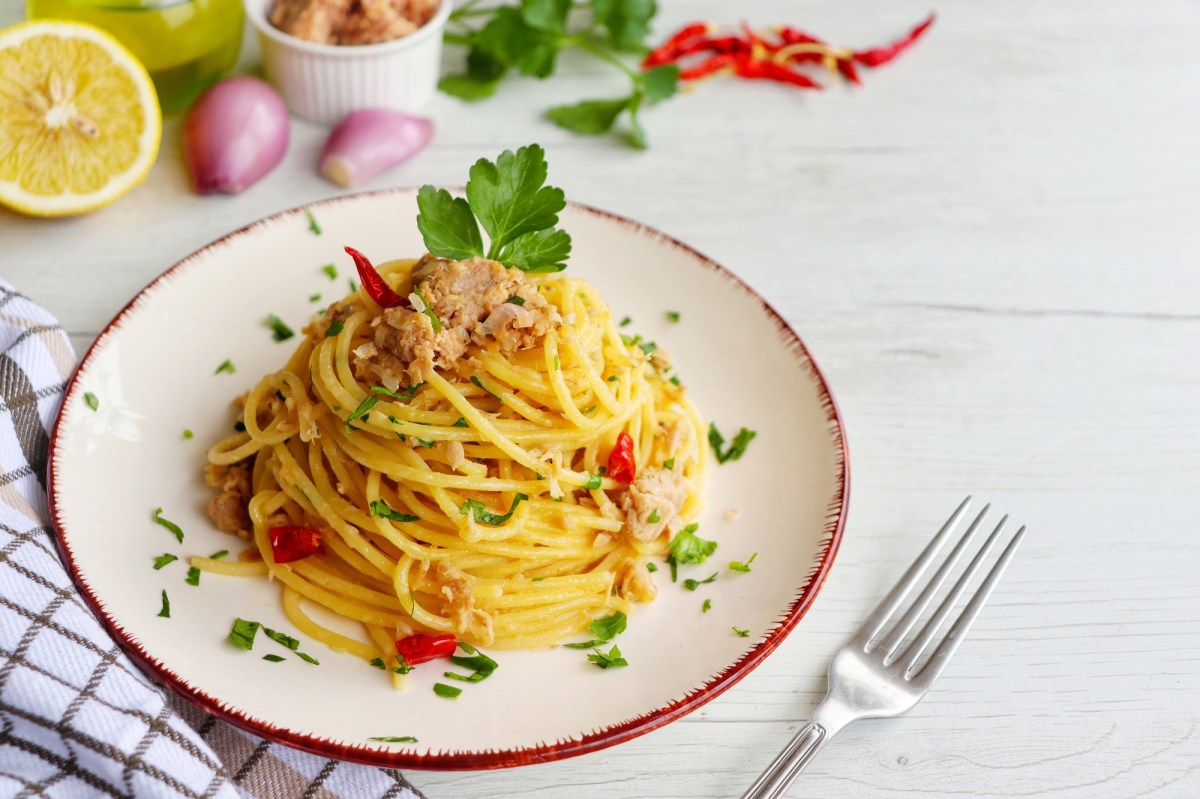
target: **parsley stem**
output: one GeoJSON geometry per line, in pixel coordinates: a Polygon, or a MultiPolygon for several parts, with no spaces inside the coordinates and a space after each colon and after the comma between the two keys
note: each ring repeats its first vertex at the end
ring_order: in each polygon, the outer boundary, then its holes
{"type": "Polygon", "coordinates": [[[632,80],[636,82],[639,76],[626,64],[611,53],[595,45],[582,36],[578,37],[574,37],[573,41],[578,44],[580,48],[598,58],[616,67],[624,73],[632,80]]]}

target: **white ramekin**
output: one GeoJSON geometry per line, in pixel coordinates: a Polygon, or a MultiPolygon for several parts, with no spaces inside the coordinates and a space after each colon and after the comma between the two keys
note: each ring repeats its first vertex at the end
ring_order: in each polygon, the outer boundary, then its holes
{"type": "Polygon", "coordinates": [[[439,79],[443,31],[451,10],[451,0],[441,0],[435,16],[415,32],[395,40],[378,44],[349,46],[316,44],[289,35],[271,25],[267,17],[272,0],[243,0],[247,18],[258,32],[266,76],[278,89],[291,112],[299,117],[321,123],[335,123],[354,110],[380,107],[408,111],[416,110],[433,96],[439,79]]]}

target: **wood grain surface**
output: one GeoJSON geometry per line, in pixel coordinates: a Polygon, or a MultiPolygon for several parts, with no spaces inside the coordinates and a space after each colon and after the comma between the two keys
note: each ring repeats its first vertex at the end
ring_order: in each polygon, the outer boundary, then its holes
{"type": "MultiPolygon", "coordinates": [[[[848,528],[834,569],[812,611],[780,649],[744,681],[690,717],[621,746],[572,760],[508,771],[409,775],[434,799],[735,797],[800,726],[823,695],[826,663],[964,494],[988,499],[1031,530],[1006,579],[938,684],[913,711],[895,720],[859,722],[845,730],[791,789],[793,797],[1200,797],[1200,522],[1195,508],[1200,478],[1200,6],[1192,0],[1136,2],[938,0],[938,21],[921,45],[885,69],[867,73],[862,87],[803,94],[774,86],[715,79],[645,115],[652,148],[639,154],[607,138],[585,139],[559,131],[540,116],[549,105],[622,91],[618,75],[584,60],[565,59],[551,81],[513,80],[494,99],[472,107],[442,96],[427,110],[439,127],[430,149],[364,187],[462,183],[466,163],[535,140],[547,148],[554,180],[575,200],[636,218],[682,239],[746,279],[793,323],[827,373],[846,419],[853,479],[848,528]]],[[[182,166],[178,119],[169,119],[159,160],[146,184],[104,212],[50,223],[0,213],[0,274],[60,317],[81,349],[146,282],[194,249],[259,217],[338,193],[313,171],[325,129],[296,120],[285,165],[241,196],[200,198],[190,193],[182,166]]],[[[796,24],[848,45],[878,44],[902,33],[931,10],[927,2],[664,2],[655,28],[661,35],[692,19],[796,24]]],[[[0,0],[0,23],[20,19],[19,3],[0,0]]],[[[255,69],[258,48],[248,37],[241,71],[255,69]]]]}

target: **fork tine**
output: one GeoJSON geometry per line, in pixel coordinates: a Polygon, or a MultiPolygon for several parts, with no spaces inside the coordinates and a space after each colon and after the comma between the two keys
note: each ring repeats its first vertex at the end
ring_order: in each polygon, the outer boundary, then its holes
{"type": "Polygon", "coordinates": [[[923,668],[912,679],[927,688],[943,670],[959,646],[1002,576],[1025,534],[1026,527],[1022,526],[1013,537],[989,573],[986,579],[951,627],[944,638],[923,668]]]}
{"type": "Polygon", "coordinates": [[[903,654],[898,654],[897,659],[905,658],[903,671],[906,675],[913,670],[918,661],[947,618],[988,555],[994,547],[1008,519],[1006,514],[999,522],[982,547],[972,560],[951,591],[945,598],[932,618],[928,621],[914,641],[903,654]]]}
{"type": "Polygon", "coordinates": [[[919,619],[925,612],[974,537],[985,516],[990,509],[990,504],[985,506],[972,522],[952,551],[922,591],[918,598],[887,635],[880,647],[882,649],[884,665],[888,665],[895,659],[897,650],[919,619]]]}
{"type": "Polygon", "coordinates": [[[902,577],[881,601],[850,641],[868,651],[872,648],[869,644],[882,629],[924,573],[937,554],[949,534],[957,524],[971,501],[972,497],[967,496],[944,524],[919,557],[915,560],[902,577]]]}

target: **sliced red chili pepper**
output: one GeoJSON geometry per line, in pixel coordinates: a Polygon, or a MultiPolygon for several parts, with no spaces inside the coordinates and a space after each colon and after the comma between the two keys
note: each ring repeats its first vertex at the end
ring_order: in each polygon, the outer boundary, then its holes
{"type": "Polygon", "coordinates": [[[709,76],[724,69],[733,67],[740,56],[729,53],[722,53],[711,57],[695,66],[681,70],[679,77],[683,80],[695,80],[709,76]]]}
{"type": "Polygon", "coordinates": [[[634,481],[636,473],[636,466],[633,454],[633,438],[627,433],[623,432],[618,435],[615,444],[609,456],[606,476],[617,482],[628,485],[634,481]]]}
{"type": "Polygon", "coordinates": [[[383,308],[388,308],[400,305],[404,301],[386,282],[370,262],[365,255],[353,248],[346,246],[345,250],[353,259],[362,285],[367,294],[379,305],[383,308]]]}
{"type": "Polygon", "coordinates": [[[277,563],[288,563],[306,558],[313,554],[324,550],[320,531],[314,529],[296,526],[278,526],[269,528],[269,536],[273,559],[277,563]]]}
{"type": "Polygon", "coordinates": [[[808,76],[773,61],[764,59],[739,59],[735,65],[735,71],[738,76],[750,79],[763,79],[787,84],[806,89],[823,89],[822,85],[818,83],[808,76]]]}
{"type": "Polygon", "coordinates": [[[642,68],[647,69],[672,62],[679,57],[678,47],[688,40],[698,37],[707,36],[710,26],[705,23],[693,23],[685,26],[666,40],[663,44],[649,53],[642,63],[642,68]]]}
{"type": "Polygon", "coordinates": [[[888,45],[863,51],[853,52],[854,61],[869,67],[877,67],[890,61],[912,45],[933,23],[935,19],[935,14],[931,13],[929,17],[901,39],[888,45]]]}
{"type": "Polygon", "coordinates": [[[456,637],[452,634],[433,636],[417,633],[395,641],[397,653],[402,656],[409,665],[414,665],[439,658],[447,658],[453,655],[457,647],[456,637]]]}

